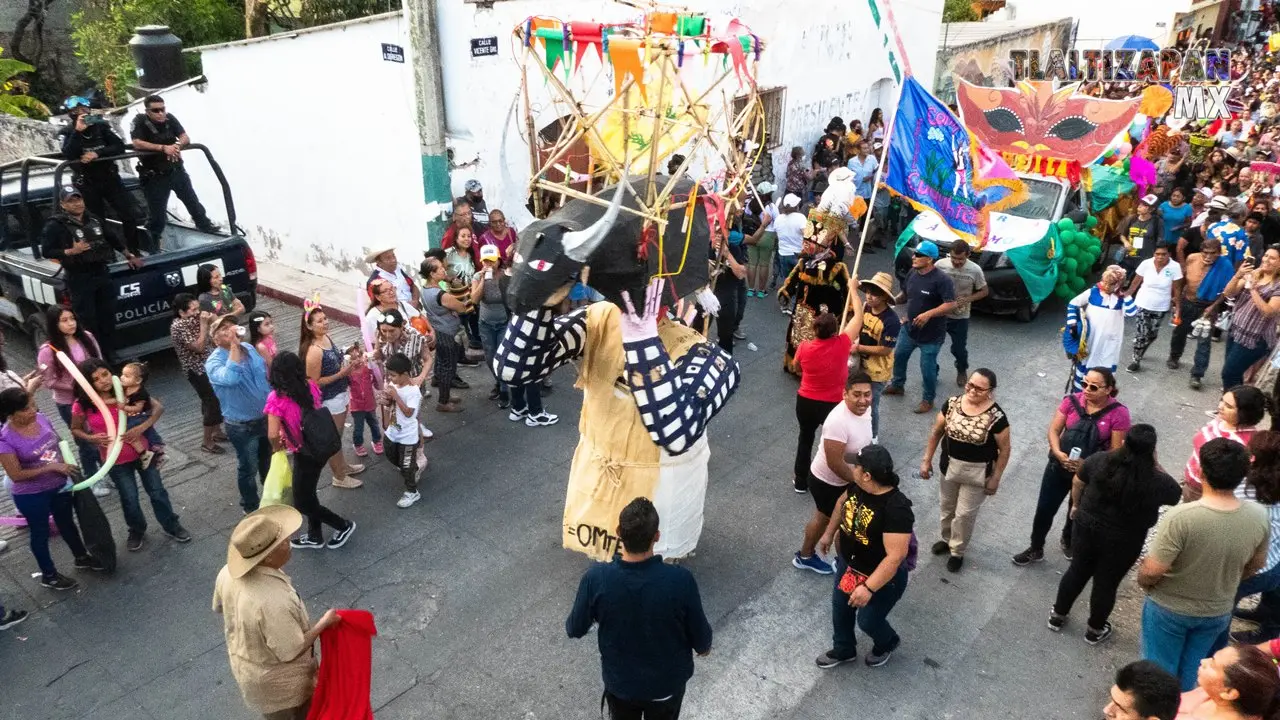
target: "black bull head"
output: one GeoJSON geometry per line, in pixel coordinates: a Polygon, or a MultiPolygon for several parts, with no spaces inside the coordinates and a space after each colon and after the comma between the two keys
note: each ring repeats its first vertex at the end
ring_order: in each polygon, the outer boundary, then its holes
{"type": "MultiPolygon", "coordinates": [[[[636,308],[640,308],[649,279],[658,272],[674,273],[684,265],[679,275],[669,275],[666,292],[671,300],[686,296],[707,284],[710,235],[705,208],[699,199],[692,218],[692,234],[685,225],[686,207],[670,210],[661,249],[653,231],[642,239],[643,218],[621,211],[621,207],[638,208],[638,203],[623,184],[600,191],[596,196],[612,198],[609,208],[581,200],[572,200],[549,217],[530,224],[519,235],[507,300],[514,312],[527,312],[543,305],[561,288],[577,281],[583,266],[590,266],[588,284],[621,308],[621,292],[628,291],[636,308]]],[[[677,184],[672,197],[677,203],[686,199],[694,184],[686,180],[677,184]]],[[[645,180],[637,178],[634,186],[643,189],[645,180]]]]}

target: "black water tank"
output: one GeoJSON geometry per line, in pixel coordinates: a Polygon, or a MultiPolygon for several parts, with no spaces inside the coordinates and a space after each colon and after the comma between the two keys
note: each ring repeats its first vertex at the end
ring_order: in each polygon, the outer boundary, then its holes
{"type": "Polygon", "coordinates": [[[137,86],[144,89],[152,90],[173,86],[185,80],[187,76],[182,51],[182,41],[169,30],[168,26],[156,25],[138,27],[129,42],[129,47],[135,63],[137,76],[137,86]]]}

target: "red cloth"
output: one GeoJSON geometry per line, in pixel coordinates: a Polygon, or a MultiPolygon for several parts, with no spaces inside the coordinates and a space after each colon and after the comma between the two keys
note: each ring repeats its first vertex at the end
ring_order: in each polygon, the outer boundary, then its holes
{"type": "Polygon", "coordinates": [[[321,648],[321,659],[316,687],[306,720],[373,720],[370,698],[371,672],[371,640],[377,633],[372,614],[362,610],[337,610],[342,621],[325,630],[320,636],[321,648]]]}
{"type": "Polygon", "coordinates": [[[808,399],[829,402],[839,402],[843,397],[849,370],[848,361],[852,345],[852,339],[844,333],[839,333],[831,338],[810,340],[802,342],[795,352],[795,364],[801,371],[801,383],[797,394],[808,399]]]}

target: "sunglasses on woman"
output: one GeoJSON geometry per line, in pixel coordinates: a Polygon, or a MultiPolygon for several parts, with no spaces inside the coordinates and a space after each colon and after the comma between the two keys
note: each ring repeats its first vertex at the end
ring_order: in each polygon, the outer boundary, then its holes
{"type": "Polygon", "coordinates": [[[1100,384],[1085,382],[1082,386],[1084,390],[1089,391],[1100,391],[1106,389],[1106,386],[1100,384]]]}

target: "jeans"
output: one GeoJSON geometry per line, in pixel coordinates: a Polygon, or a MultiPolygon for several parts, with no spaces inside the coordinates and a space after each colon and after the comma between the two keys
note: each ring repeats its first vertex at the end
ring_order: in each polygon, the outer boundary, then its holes
{"type": "Polygon", "coordinates": [[[297,452],[293,456],[293,485],[294,506],[306,519],[307,535],[313,539],[323,540],[323,523],[337,530],[344,530],[349,526],[350,522],[333,512],[319,502],[317,492],[319,477],[328,459],[318,462],[297,452]]]}
{"type": "Polygon", "coordinates": [[[817,431],[831,412],[839,403],[816,400],[797,395],[795,410],[799,426],[799,431],[794,464],[794,486],[801,489],[807,488],[809,471],[812,457],[813,445],[817,431]]]}
{"type": "Polygon", "coordinates": [[[1092,580],[1088,626],[1101,631],[1114,608],[1118,586],[1141,554],[1145,533],[1132,533],[1127,536],[1095,527],[1088,521],[1075,523],[1072,535],[1072,559],[1069,567],[1061,579],[1053,611],[1064,616],[1069,614],[1074,603],[1088,582],[1092,580]]]}
{"type": "Polygon", "coordinates": [[[146,227],[150,235],[152,246],[157,248],[167,222],[168,202],[171,193],[177,196],[187,210],[197,228],[210,229],[212,225],[192,186],[189,176],[181,164],[173,164],[169,172],[152,174],[141,179],[142,189],[148,205],[148,218],[146,227]]]}
{"type": "Polygon", "coordinates": [[[610,720],[678,720],[681,710],[684,690],[665,700],[645,700],[641,701],[622,699],[605,690],[603,701],[608,706],[610,720]]]}
{"type": "Polygon", "coordinates": [[[459,315],[466,332],[469,349],[480,349],[483,347],[481,339],[479,327],[478,312],[474,310],[459,315]]]}
{"type": "Polygon", "coordinates": [[[382,442],[382,434],[376,411],[352,411],[353,431],[353,446],[360,446],[364,445],[364,432],[367,425],[372,442],[377,443],[382,442]]]}
{"type": "MultiPolygon", "coordinates": [[[[507,325],[505,321],[501,322],[479,321],[479,327],[480,339],[483,347],[487,367],[493,375],[493,363],[497,349],[505,332],[507,325]]],[[[505,398],[509,396],[508,386],[502,382],[494,375],[501,397],[505,398]]]]}
{"type": "Polygon", "coordinates": [[[798,255],[783,255],[780,251],[777,257],[778,283],[784,285],[791,272],[796,266],[798,262],[798,255]]]}
{"type": "MultiPolygon", "coordinates": [[[[86,478],[96,474],[101,465],[99,452],[96,446],[86,441],[75,439],[74,442],[77,448],[82,472],[86,478]]],[[[72,416],[72,405],[56,404],[58,414],[70,429],[72,416]]]]}
{"type": "Polygon", "coordinates": [[[1221,377],[1224,391],[1242,384],[1244,373],[1256,362],[1268,356],[1270,351],[1265,342],[1258,338],[1256,347],[1250,349],[1239,343],[1230,336],[1227,341],[1226,353],[1221,372],[1221,377]]]}
{"type": "Polygon", "coordinates": [[[225,432],[235,452],[237,461],[237,484],[240,495],[242,508],[248,513],[258,508],[260,498],[258,488],[259,483],[264,482],[269,470],[272,449],[267,436],[267,422],[265,417],[247,422],[225,421],[225,432]],[[259,480],[258,484],[254,482],[255,471],[259,480]]]}
{"type": "Polygon", "coordinates": [[[878,655],[895,650],[900,643],[900,637],[886,619],[905,591],[909,579],[905,563],[901,565],[892,580],[874,593],[867,605],[857,609],[848,604],[849,596],[840,590],[840,580],[848,566],[843,557],[837,556],[832,596],[833,654],[840,658],[851,658],[857,655],[855,625],[873,640],[872,653],[878,655]]]}
{"type": "Polygon", "coordinates": [[[125,463],[117,462],[108,473],[120,494],[120,500],[126,523],[131,533],[138,534],[145,532],[147,523],[142,511],[139,499],[138,479],[149,497],[153,513],[163,529],[171,534],[181,528],[158,470],[153,466],[143,469],[138,460],[125,463]]]}
{"type": "Polygon", "coordinates": [[[942,346],[942,341],[925,344],[918,343],[909,333],[904,331],[899,335],[895,349],[894,367],[891,385],[900,388],[905,388],[908,365],[912,354],[916,349],[920,349],[920,368],[922,376],[923,392],[922,401],[932,404],[936,397],[938,370],[937,358],[942,346]]]}
{"type": "Polygon", "coordinates": [[[541,394],[541,385],[537,382],[524,385],[514,385],[510,387],[511,411],[516,412],[524,411],[527,415],[536,416],[544,413],[541,394]]]}
{"type": "MultiPolygon", "coordinates": [[[[1174,327],[1171,337],[1169,359],[1175,361],[1179,361],[1184,353],[1186,342],[1192,329],[1192,323],[1201,316],[1209,304],[1208,302],[1192,301],[1181,297],[1179,306],[1180,323],[1174,327]]],[[[1208,354],[1206,350],[1204,367],[1207,367],[1208,354]]],[[[1207,339],[1199,341],[1202,345],[1207,343],[1207,339]]]]}
{"type": "Polygon", "coordinates": [[[967,371],[969,367],[969,361],[967,343],[970,322],[969,318],[958,319],[948,318],[946,322],[946,332],[951,340],[951,352],[955,359],[955,365],[957,372],[967,371]]]}
{"type": "Polygon", "coordinates": [[[738,330],[746,302],[746,282],[732,277],[727,278],[721,277],[715,288],[715,294],[721,306],[715,321],[717,332],[718,346],[726,352],[732,354],[734,347],[734,339],[733,334],[738,330]]]}
{"type": "MultiPolygon", "coordinates": [[[[1259,621],[1260,630],[1263,634],[1273,636],[1277,633],[1274,613],[1268,612],[1274,607],[1278,589],[1280,589],[1280,563],[1272,568],[1242,580],[1236,594],[1236,602],[1250,595],[1262,593],[1257,610],[1263,614],[1259,621]]],[[[1210,654],[1227,646],[1229,639],[1229,628],[1221,633],[1211,649],[1210,654]]]]}
{"type": "Polygon", "coordinates": [[[51,578],[58,574],[49,550],[49,539],[50,535],[48,517],[52,515],[57,528],[75,557],[79,558],[88,555],[74,520],[72,494],[58,490],[52,490],[44,492],[12,495],[15,507],[27,519],[30,548],[44,577],[51,578]]]}
{"type": "Polygon", "coordinates": [[[1199,664],[1208,654],[1216,638],[1229,628],[1231,615],[1200,617],[1180,615],[1164,608],[1149,597],[1144,600],[1142,616],[1141,641],[1142,658],[1151,660],[1178,678],[1182,691],[1186,692],[1196,687],[1199,664]]]}
{"type": "Polygon", "coordinates": [[[880,399],[883,393],[886,383],[873,381],[871,384],[872,390],[872,399],[871,408],[872,414],[873,436],[878,438],[879,432],[879,409],[880,399]]]}
{"type": "MultiPolygon", "coordinates": [[[[1049,459],[1043,472],[1031,536],[1031,548],[1042,551],[1048,534],[1056,514],[1063,502],[1070,494],[1074,473],[1067,470],[1054,459],[1049,459]]],[[[1072,541],[1073,521],[1068,516],[1062,532],[1062,542],[1069,545],[1072,541]]]]}

